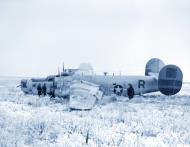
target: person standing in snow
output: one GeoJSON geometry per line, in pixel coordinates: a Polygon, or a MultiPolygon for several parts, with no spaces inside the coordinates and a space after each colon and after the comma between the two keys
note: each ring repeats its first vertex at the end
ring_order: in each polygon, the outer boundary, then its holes
{"type": "Polygon", "coordinates": [[[55,98],[55,92],[54,88],[50,88],[50,94],[49,92],[50,98],[55,98]]]}
{"type": "Polygon", "coordinates": [[[46,84],[44,84],[42,88],[42,92],[44,96],[46,96],[47,88],[46,89],[46,84]]]}
{"type": "Polygon", "coordinates": [[[40,82],[37,87],[38,94],[39,98],[42,94],[42,88],[40,82]]]}
{"type": "Polygon", "coordinates": [[[135,93],[134,94],[134,89],[132,85],[133,84],[128,84],[129,88],[128,86],[127,92],[129,99],[132,99],[133,98],[135,93]]]}

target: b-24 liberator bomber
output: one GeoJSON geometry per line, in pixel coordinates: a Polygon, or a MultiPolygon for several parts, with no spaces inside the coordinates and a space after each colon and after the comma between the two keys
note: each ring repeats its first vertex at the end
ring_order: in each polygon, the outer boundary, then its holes
{"type": "Polygon", "coordinates": [[[86,74],[82,72],[77,72],[81,69],[71,69],[65,70],[64,68],[62,73],[57,75],[49,76],[46,78],[41,79],[37,79],[21,80],[21,90],[26,94],[31,94],[35,95],[39,94],[39,86],[46,88],[46,93],[54,97],[70,97],[70,107],[76,109],[91,109],[95,103],[97,99],[101,99],[103,95],[108,95],[123,96],[131,98],[135,95],[141,95],[147,93],[159,91],[163,94],[168,96],[177,94],[181,89],[183,81],[183,74],[181,70],[178,66],[174,65],[165,65],[161,59],[153,58],[147,62],[145,69],[145,76],[135,76],[113,75],[108,75],[106,72],[104,75],[86,74]]]}

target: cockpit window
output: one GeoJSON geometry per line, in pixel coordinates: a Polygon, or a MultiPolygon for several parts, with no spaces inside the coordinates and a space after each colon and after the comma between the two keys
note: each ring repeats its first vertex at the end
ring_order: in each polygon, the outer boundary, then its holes
{"type": "Polygon", "coordinates": [[[166,77],[169,78],[176,78],[177,76],[177,70],[174,68],[170,68],[166,69],[166,77]]]}

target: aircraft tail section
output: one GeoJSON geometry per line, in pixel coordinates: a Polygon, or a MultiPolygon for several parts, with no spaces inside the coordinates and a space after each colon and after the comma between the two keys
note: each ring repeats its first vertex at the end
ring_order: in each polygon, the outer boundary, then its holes
{"type": "Polygon", "coordinates": [[[165,65],[163,61],[157,58],[153,58],[149,60],[146,65],[145,72],[145,76],[153,76],[158,77],[160,71],[164,66],[165,65]]]}
{"type": "Polygon", "coordinates": [[[161,93],[167,95],[174,95],[180,91],[182,86],[183,80],[183,74],[181,70],[178,66],[174,65],[167,65],[163,67],[160,72],[158,78],[158,88],[161,93]]]}
{"type": "Polygon", "coordinates": [[[178,66],[174,65],[165,65],[163,61],[157,58],[152,58],[154,59],[151,59],[147,62],[145,72],[145,76],[152,76],[156,78],[158,82],[158,89],[162,94],[167,95],[174,95],[178,93],[181,89],[183,81],[183,74],[181,70],[178,66]]]}

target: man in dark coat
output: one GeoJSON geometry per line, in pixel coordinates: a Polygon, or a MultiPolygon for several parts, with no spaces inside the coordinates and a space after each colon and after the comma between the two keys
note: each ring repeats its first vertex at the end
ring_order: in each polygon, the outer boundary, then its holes
{"type": "Polygon", "coordinates": [[[54,88],[50,88],[50,94],[49,92],[50,98],[55,98],[55,92],[54,88]]]}
{"type": "Polygon", "coordinates": [[[37,87],[38,94],[39,98],[42,94],[42,88],[40,82],[37,87]]]}
{"type": "Polygon", "coordinates": [[[45,97],[47,93],[47,88],[45,83],[42,88],[42,92],[45,97]]]}
{"type": "Polygon", "coordinates": [[[127,92],[129,99],[132,99],[134,97],[135,91],[134,93],[134,89],[132,85],[133,84],[128,84],[129,88],[128,86],[127,92]]]}

